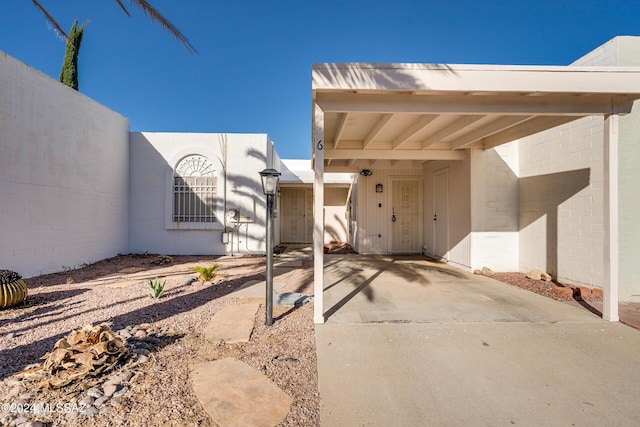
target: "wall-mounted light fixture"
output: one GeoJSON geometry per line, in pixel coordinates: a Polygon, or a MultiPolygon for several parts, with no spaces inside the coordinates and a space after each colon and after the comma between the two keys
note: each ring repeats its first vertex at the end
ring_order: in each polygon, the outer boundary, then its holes
{"type": "Polygon", "coordinates": [[[368,169],[362,169],[360,173],[361,175],[367,177],[365,176],[370,176],[372,175],[372,171],[368,169]]]}
{"type": "Polygon", "coordinates": [[[383,185],[379,183],[377,183],[375,189],[377,194],[378,193],[383,193],[383,185]]]}

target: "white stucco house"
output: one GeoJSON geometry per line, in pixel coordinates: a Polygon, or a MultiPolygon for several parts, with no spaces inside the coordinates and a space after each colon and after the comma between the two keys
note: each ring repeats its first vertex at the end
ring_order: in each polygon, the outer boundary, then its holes
{"type": "Polygon", "coordinates": [[[439,64],[317,64],[312,67],[312,160],[281,160],[267,134],[214,134],[130,132],[128,119],[5,54],[0,52],[0,236],[0,268],[10,268],[27,277],[74,267],[122,253],[211,254],[264,254],[266,209],[258,172],[269,167],[283,172],[277,202],[276,243],[314,243],[315,322],[323,322],[323,242],[348,241],[359,253],[388,254],[423,253],[469,271],[486,265],[494,270],[525,271],[539,267],[565,282],[601,288],[605,291],[604,318],[617,321],[617,301],[640,301],[640,284],[635,280],[634,265],[640,258],[640,226],[635,219],[640,203],[635,181],[640,177],[640,117],[634,102],[640,98],[640,37],[617,37],[567,67],[439,64]]]}
{"type": "MultiPolygon", "coordinates": [[[[266,205],[259,174],[262,169],[273,168],[282,173],[276,206],[275,243],[310,243],[313,222],[310,196],[313,178],[310,160],[281,160],[267,134],[183,133],[130,132],[128,119],[5,54],[0,54],[0,196],[9,203],[2,203],[0,233],[5,243],[0,248],[0,267],[17,271],[26,277],[73,268],[121,253],[208,254],[265,254],[266,205]]],[[[346,204],[352,173],[327,174],[327,206],[326,241],[347,241],[346,204]]]]}
{"type": "MultiPolygon", "coordinates": [[[[469,271],[484,266],[503,271],[527,271],[536,267],[550,272],[562,281],[604,288],[604,318],[618,320],[617,301],[640,300],[640,285],[634,277],[635,265],[640,258],[640,226],[635,219],[640,200],[635,182],[640,175],[640,119],[633,102],[640,98],[640,37],[617,37],[569,66],[530,66],[411,64],[315,64],[312,71],[314,185],[317,238],[322,234],[322,197],[324,172],[360,172],[350,194],[350,242],[359,253],[424,253],[469,271]]],[[[321,241],[315,238],[315,322],[323,322],[321,241]]]]}

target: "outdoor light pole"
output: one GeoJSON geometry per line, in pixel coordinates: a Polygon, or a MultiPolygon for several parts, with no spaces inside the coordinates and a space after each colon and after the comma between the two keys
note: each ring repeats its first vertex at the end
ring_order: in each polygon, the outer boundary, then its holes
{"type": "Polygon", "coordinates": [[[266,211],[266,302],[266,320],[265,324],[270,327],[273,323],[273,233],[273,223],[274,197],[277,192],[278,183],[280,172],[274,169],[269,168],[260,172],[262,182],[263,192],[267,196],[266,211]]]}

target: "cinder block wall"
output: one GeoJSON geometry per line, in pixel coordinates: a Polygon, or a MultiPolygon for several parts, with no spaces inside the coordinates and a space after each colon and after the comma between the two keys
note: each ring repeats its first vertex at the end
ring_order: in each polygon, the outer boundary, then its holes
{"type": "Polygon", "coordinates": [[[129,120],[0,51],[0,240],[0,268],[15,270],[26,277],[57,271],[106,258],[128,250],[128,146],[129,120]]]}
{"type": "MultiPolygon", "coordinates": [[[[564,282],[600,287],[603,282],[603,120],[600,116],[579,120],[521,140],[519,144],[520,175],[520,271],[527,271],[535,267],[547,270],[564,282]]],[[[640,258],[640,227],[637,213],[640,208],[640,194],[637,190],[637,180],[640,175],[640,115],[635,106],[633,113],[620,118],[619,176],[620,190],[620,299],[624,301],[640,299],[640,287],[634,267],[640,258]]],[[[616,37],[578,60],[572,65],[594,66],[640,65],[640,37],[616,37]]]]}

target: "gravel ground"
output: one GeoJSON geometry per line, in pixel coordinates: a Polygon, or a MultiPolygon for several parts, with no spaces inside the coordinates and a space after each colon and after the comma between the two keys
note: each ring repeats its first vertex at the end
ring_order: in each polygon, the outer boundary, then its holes
{"type": "MultiPolygon", "coordinates": [[[[209,426],[213,424],[192,392],[189,380],[190,369],[194,364],[230,356],[239,359],[261,371],[295,400],[282,426],[315,426],[319,424],[319,405],[313,309],[310,303],[298,309],[274,307],[275,324],[269,328],[264,325],[264,309],[258,310],[251,342],[234,346],[206,342],[203,337],[203,328],[211,317],[224,306],[236,303],[235,298],[221,298],[250,280],[264,280],[264,257],[209,257],[175,256],[171,264],[153,265],[156,255],[127,255],[104,260],[81,269],[26,279],[30,295],[23,305],[0,311],[0,394],[2,403],[15,404],[0,411],[0,423],[42,421],[44,425],[93,426],[131,425],[136,426],[188,425],[209,426]],[[131,352],[125,363],[97,378],[88,377],[57,390],[40,390],[16,380],[15,374],[30,365],[37,364],[59,339],[87,324],[96,325],[108,321],[112,330],[127,340],[131,352]],[[195,275],[191,267],[220,264],[220,277],[212,283],[186,283],[195,275]],[[15,409],[41,403],[68,405],[56,413],[16,414],[15,409]],[[157,277],[166,281],[165,295],[156,301],[148,296],[147,281],[157,277]]],[[[288,291],[312,294],[312,263],[306,260],[302,267],[275,279],[284,281],[288,291]]]]}
{"type": "Polygon", "coordinates": [[[510,284],[548,297],[560,301],[574,301],[583,300],[589,302],[601,302],[603,298],[594,296],[580,297],[567,297],[559,296],[552,291],[556,287],[569,287],[571,286],[554,281],[546,282],[542,280],[534,280],[526,277],[526,273],[512,272],[496,272],[491,277],[502,282],[510,284]]]}

